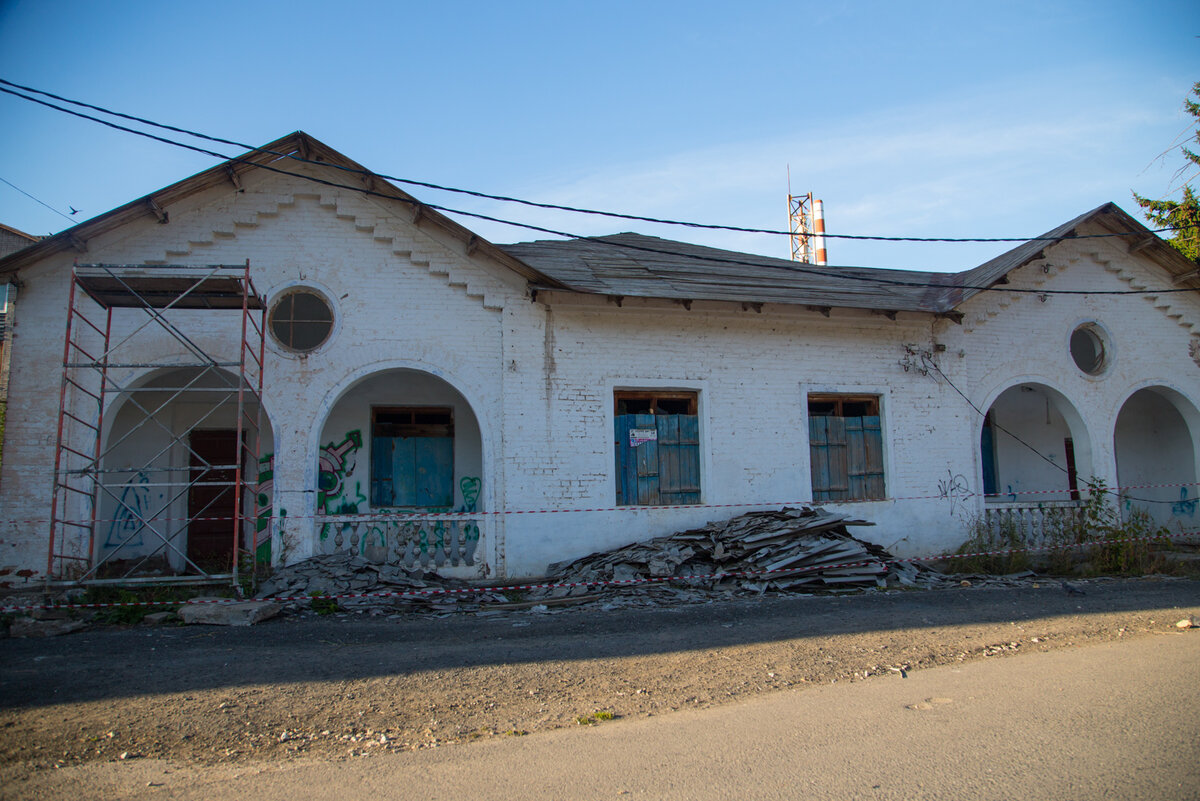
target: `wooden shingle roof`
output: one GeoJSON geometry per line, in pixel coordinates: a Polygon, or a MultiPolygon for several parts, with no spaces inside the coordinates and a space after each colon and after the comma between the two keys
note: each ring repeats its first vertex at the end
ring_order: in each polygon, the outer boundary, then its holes
{"type": "Polygon", "coordinates": [[[815,265],[718,249],[630,233],[570,240],[538,241],[499,246],[502,250],[577,292],[628,297],[651,297],[684,300],[717,300],[949,314],[967,299],[1005,281],[1010,272],[1042,257],[1047,247],[1076,236],[1079,228],[1086,224],[1103,232],[1129,234],[1112,240],[1124,249],[1142,252],[1167,269],[1175,283],[1200,288],[1195,265],[1111,202],[1104,204],[975,268],[957,273],[945,273],[815,265]]]}

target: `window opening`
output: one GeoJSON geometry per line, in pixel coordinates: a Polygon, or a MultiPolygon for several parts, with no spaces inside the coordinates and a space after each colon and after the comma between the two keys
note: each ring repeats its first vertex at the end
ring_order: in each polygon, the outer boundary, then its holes
{"type": "Polygon", "coordinates": [[[810,459],[813,499],[817,502],[867,500],[883,499],[885,495],[882,441],[878,396],[859,395],[810,394],[808,398],[810,459]]]}
{"type": "Polygon", "coordinates": [[[616,501],[618,505],[672,505],[697,504],[701,503],[697,398],[697,393],[672,391],[616,391],[614,395],[616,501]]]}
{"type": "Polygon", "coordinates": [[[1076,328],[1070,337],[1069,348],[1072,359],[1079,369],[1090,375],[1097,375],[1103,372],[1107,366],[1107,358],[1104,340],[1095,325],[1085,324],[1076,328]]]}
{"type": "Polygon", "coordinates": [[[428,508],[449,508],[453,506],[454,446],[453,408],[448,407],[376,407],[372,409],[371,505],[428,508]]]}
{"type": "Polygon", "coordinates": [[[333,327],[333,313],[329,304],[321,295],[309,289],[297,289],[286,293],[275,302],[269,315],[269,328],[276,341],[290,350],[305,353],[316,349],[328,339],[333,327]]]}

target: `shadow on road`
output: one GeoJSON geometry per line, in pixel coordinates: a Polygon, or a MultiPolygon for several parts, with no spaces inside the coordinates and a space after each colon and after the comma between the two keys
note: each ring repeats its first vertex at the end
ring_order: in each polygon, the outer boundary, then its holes
{"type": "Polygon", "coordinates": [[[835,596],[767,597],[682,606],[602,611],[596,602],[550,614],[519,610],[490,616],[467,614],[441,618],[413,615],[394,620],[361,616],[277,619],[248,628],[188,627],[99,628],[55,639],[0,639],[0,708],[17,708],[270,683],[345,681],[458,668],[545,661],[607,659],[795,640],[808,641],[840,635],[1030,621],[1057,616],[1131,612],[1178,607],[1188,613],[1200,606],[1200,581],[1188,579],[1095,581],[1082,584],[1087,595],[1067,595],[1055,579],[1024,587],[902,591],[835,596]]]}

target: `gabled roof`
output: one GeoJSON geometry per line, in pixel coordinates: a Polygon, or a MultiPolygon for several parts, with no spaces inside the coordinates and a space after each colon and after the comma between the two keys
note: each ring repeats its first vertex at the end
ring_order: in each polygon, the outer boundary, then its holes
{"type": "Polygon", "coordinates": [[[894,311],[941,312],[952,308],[959,293],[950,274],[846,267],[819,266],[701,246],[632,233],[618,235],[561,241],[540,241],[499,246],[505,251],[578,292],[620,296],[809,305],[821,307],[846,307],[894,311]]]}
{"type": "Polygon", "coordinates": [[[0,275],[20,269],[53,254],[68,251],[86,252],[87,240],[152,214],[168,223],[171,204],[220,185],[240,185],[240,176],[262,167],[296,174],[299,181],[310,177],[290,171],[291,157],[332,166],[329,183],[398,201],[425,224],[435,225],[464,243],[465,252],[483,254],[526,279],[535,288],[565,290],[579,293],[681,300],[710,300],[917,312],[951,315],[963,301],[1004,281],[1009,273],[1041,257],[1047,247],[1075,236],[1084,224],[1109,232],[1135,235],[1114,240],[1163,267],[1177,286],[1200,289],[1198,267],[1111,202],[1102,205],[975,268],[955,274],[852,267],[823,267],[630,233],[601,237],[494,245],[304,132],[296,132],[51,236],[35,240],[28,246],[0,259],[0,275]]]}
{"type": "Polygon", "coordinates": [[[814,265],[705,247],[630,233],[583,239],[518,243],[499,247],[578,292],[619,296],[777,303],[829,307],[950,314],[967,299],[1007,280],[1008,273],[1042,257],[1046,248],[1077,235],[1077,229],[1088,223],[1108,232],[1136,235],[1118,238],[1119,246],[1145,255],[1163,267],[1178,285],[1200,289],[1200,274],[1193,263],[1114,204],[1106,203],[973,269],[957,273],[941,273],[814,265]]]}
{"type": "Polygon", "coordinates": [[[515,259],[461,225],[416,199],[342,154],[305,133],[297,131],[267,144],[53,235],[0,259],[0,275],[19,269],[56,253],[73,250],[85,252],[87,240],[118,228],[132,221],[152,215],[169,222],[170,206],[185,198],[221,185],[239,185],[241,175],[261,167],[288,172],[292,156],[345,169],[332,172],[327,181],[358,191],[370,191],[373,195],[393,198],[414,212],[419,208],[422,224],[434,224],[464,242],[468,250],[488,256],[532,282],[559,286],[555,279],[541,274],[526,264],[515,259]]]}

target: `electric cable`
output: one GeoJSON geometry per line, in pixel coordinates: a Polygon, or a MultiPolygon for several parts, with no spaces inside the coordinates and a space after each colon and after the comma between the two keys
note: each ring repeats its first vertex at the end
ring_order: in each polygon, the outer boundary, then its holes
{"type": "MultiPolygon", "coordinates": [[[[329,167],[354,174],[381,178],[393,182],[479,198],[523,205],[536,208],[690,228],[785,236],[794,236],[792,231],[676,220],[542,202],[454,187],[308,159],[293,153],[282,153],[244,143],[158,122],[0,79],[0,83],[12,87],[130,121],[220,144],[225,144],[305,163],[329,167]]],[[[865,241],[939,243],[989,243],[1047,241],[1058,241],[1056,237],[916,237],[823,233],[824,238],[865,241]]],[[[1102,238],[1140,236],[1141,232],[1119,232],[1115,233],[1082,235],[1075,238],[1102,238]]],[[[1150,228],[1152,233],[1174,232],[1196,226],[1150,228]]],[[[36,102],[36,99],[10,92],[18,97],[36,102]]],[[[811,237],[818,234],[800,234],[811,237]]]]}
{"type": "Polygon", "coordinates": [[[74,223],[78,222],[74,218],[53,207],[29,193],[23,190],[2,177],[0,177],[0,181],[22,194],[50,210],[74,223]]]}
{"type": "MultiPolygon", "coordinates": [[[[244,157],[228,156],[215,151],[148,133],[56,105],[0,86],[0,91],[111,128],[220,159],[327,186],[406,203],[415,207],[422,207],[575,240],[587,241],[607,246],[716,264],[726,264],[814,275],[846,281],[886,286],[1004,292],[1044,296],[1053,295],[1157,295],[1198,291],[1190,288],[1127,290],[1072,290],[957,284],[942,282],[907,281],[799,266],[795,263],[780,264],[684,253],[658,248],[609,241],[604,237],[585,236],[573,233],[401,197],[376,191],[365,187],[348,185],[255,162],[244,157]]],[[[315,162],[321,166],[330,167],[336,166],[323,162],[315,162]]],[[[1111,234],[1090,236],[1123,236],[1127,234],[1111,234]]]]}

